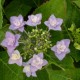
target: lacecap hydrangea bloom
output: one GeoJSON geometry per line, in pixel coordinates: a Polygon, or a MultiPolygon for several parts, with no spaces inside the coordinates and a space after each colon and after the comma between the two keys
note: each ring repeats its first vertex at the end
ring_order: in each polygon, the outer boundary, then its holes
{"type": "Polygon", "coordinates": [[[47,60],[43,59],[43,53],[40,53],[36,55],[35,53],[32,58],[27,62],[27,64],[24,66],[23,72],[25,72],[28,77],[32,75],[33,76],[36,77],[36,71],[41,69],[44,66],[48,64],[47,60]],[[30,68],[28,69],[28,68],[30,68]],[[29,70],[29,71],[28,71],[29,70]]]}
{"type": "Polygon", "coordinates": [[[23,16],[21,15],[17,16],[19,17],[15,16],[10,17],[10,21],[11,25],[10,25],[9,29],[14,30],[19,30],[21,32],[25,31],[24,30],[25,21],[23,20],[23,16]]]}
{"type": "Polygon", "coordinates": [[[37,15],[32,15],[28,16],[28,20],[27,20],[26,24],[30,26],[36,26],[40,24],[41,24],[42,14],[35,14],[37,15]]]}
{"type": "Polygon", "coordinates": [[[61,26],[63,22],[63,19],[59,18],[57,18],[53,15],[51,15],[48,20],[49,21],[45,21],[44,23],[47,27],[48,25],[49,30],[52,30],[50,29],[55,30],[61,31],[61,26]]]}
{"type": "Polygon", "coordinates": [[[10,64],[14,64],[15,63],[20,66],[22,65],[22,57],[20,56],[20,52],[18,50],[14,50],[10,56],[9,63],[10,64]]]}
{"type": "Polygon", "coordinates": [[[9,59],[8,63],[11,64],[16,64],[20,66],[21,66],[25,67],[23,68],[23,72],[27,74],[26,75],[27,77],[34,76],[32,77],[37,77],[36,71],[37,73],[37,71],[42,69],[43,67],[44,66],[48,64],[48,62],[44,57],[43,53],[45,53],[45,57],[46,55],[49,59],[50,58],[49,54],[46,53],[48,50],[49,49],[51,48],[52,52],[53,50],[55,54],[58,59],[61,60],[70,52],[69,48],[70,40],[68,39],[64,39],[60,41],[56,42],[58,43],[52,47],[52,43],[50,37],[51,39],[51,35],[49,31],[50,30],[57,30],[61,31],[61,25],[63,21],[61,18],[57,18],[53,15],[51,15],[49,19],[47,19],[49,20],[44,22],[47,27],[48,25],[49,30],[45,30],[38,28],[37,24],[38,25],[41,24],[42,14],[41,13],[34,15],[30,15],[28,16],[28,20],[26,21],[24,21],[22,15],[16,16],[14,16],[10,17],[10,21],[11,25],[10,24],[9,29],[13,30],[14,32],[15,33],[23,32],[24,31],[24,37],[23,35],[20,40],[20,36],[21,36],[20,34],[16,34],[14,36],[14,34],[10,32],[6,32],[5,38],[2,42],[1,45],[7,48],[7,51],[9,55],[9,59]],[[29,31],[28,32],[24,30],[24,24],[25,25],[31,26],[33,27],[37,27],[29,31]],[[16,50],[19,49],[21,49],[21,53],[20,51],[16,50]],[[19,44],[20,44],[21,44],[20,47],[17,46],[19,46],[19,44]],[[19,30],[19,31],[15,31],[15,30],[19,30]],[[18,47],[19,48],[15,49],[17,48],[15,47],[18,47]]]}
{"type": "Polygon", "coordinates": [[[20,34],[17,34],[15,35],[10,32],[6,32],[5,38],[2,42],[1,45],[7,48],[8,54],[10,55],[19,44],[18,41],[20,37],[20,34]]]}
{"type": "Polygon", "coordinates": [[[62,40],[57,42],[57,44],[52,47],[51,50],[54,51],[56,57],[60,60],[62,60],[66,55],[66,53],[67,55],[70,51],[69,47],[70,41],[69,39],[64,39],[62,40]]]}

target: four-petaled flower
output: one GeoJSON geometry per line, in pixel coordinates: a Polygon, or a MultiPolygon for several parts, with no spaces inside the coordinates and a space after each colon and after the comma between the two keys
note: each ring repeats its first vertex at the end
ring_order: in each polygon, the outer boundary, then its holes
{"type": "Polygon", "coordinates": [[[63,21],[63,19],[59,18],[57,18],[53,15],[51,15],[49,19],[47,19],[49,20],[44,22],[44,23],[47,27],[48,25],[49,30],[53,29],[51,30],[57,30],[61,31],[61,25],[63,21]]]}
{"type": "Polygon", "coordinates": [[[9,64],[14,64],[15,63],[20,66],[22,65],[22,56],[21,58],[20,54],[18,50],[14,50],[16,51],[13,51],[11,55],[10,54],[9,64]]]}
{"type": "Polygon", "coordinates": [[[10,55],[19,44],[18,41],[20,37],[20,34],[17,34],[15,35],[10,32],[6,32],[5,38],[2,42],[1,45],[7,48],[7,50],[9,55],[10,57],[10,55]]]}
{"type": "Polygon", "coordinates": [[[64,39],[62,40],[57,42],[57,44],[52,47],[51,50],[54,51],[56,57],[60,60],[62,60],[66,55],[66,53],[67,55],[70,51],[69,47],[70,41],[69,39],[64,39]]]}
{"type": "Polygon", "coordinates": [[[19,17],[15,16],[10,17],[10,21],[11,25],[10,25],[9,29],[14,30],[19,30],[21,32],[25,31],[24,30],[25,21],[23,20],[23,16],[21,15],[17,16],[19,17]]]}
{"type": "Polygon", "coordinates": [[[35,14],[37,15],[32,15],[28,16],[28,21],[26,23],[27,25],[32,26],[36,26],[40,24],[41,24],[42,14],[35,14]]]}

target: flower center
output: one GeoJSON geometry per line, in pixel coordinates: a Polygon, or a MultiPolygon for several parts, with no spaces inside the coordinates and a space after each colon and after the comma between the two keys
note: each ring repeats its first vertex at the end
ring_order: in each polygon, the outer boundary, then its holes
{"type": "Polygon", "coordinates": [[[11,59],[13,60],[17,60],[20,59],[20,54],[15,54],[17,53],[13,54],[12,55],[11,59]]]}
{"type": "Polygon", "coordinates": [[[26,72],[30,72],[30,65],[25,66],[24,68],[26,72]]]}
{"type": "Polygon", "coordinates": [[[7,43],[9,46],[13,46],[14,42],[14,39],[10,38],[8,38],[7,43]]]}
{"type": "Polygon", "coordinates": [[[38,67],[38,66],[43,64],[43,61],[40,57],[36,56],[34,60],[32,62],[32,66],[38,67]]]}
{"type": "Polygon", "coordinates": [[[56,27],[57,21],[55,20],[50,19],[50,25],[54,27],[56,27]]]}
{"type": "Polygon", "coordinates": [[[35,16],[34,16],[31,18],[32,22],[36,23],[38,20],[39,19],[35,16]]]}
{"type": "Polygon", "coordinates": [[[21,24],[19,20],[17,19],[13,22],[15,26],[20,26],[21,24]]]}
{"type": "Polygon", "coordinates": [[[60,54],[61,52],[65,52],[64,51],[66,48],[67,47],[63,44],[58,44],[57,46],[57,50],[59,53],[60,54]]]}

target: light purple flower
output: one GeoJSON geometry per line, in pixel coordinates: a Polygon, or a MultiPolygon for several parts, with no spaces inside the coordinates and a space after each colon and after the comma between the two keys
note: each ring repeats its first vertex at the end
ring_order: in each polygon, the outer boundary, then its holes
{"type": "Polygon", "coordinates": [[[25,21],[23,20],[23,16],[21,15],[17,16],[19,17],[15,16],[10,17],[10,21],[11,25],[10,25],[9,29],[14,30],[19,30],[21,32],[25,31],[24,30],[25,21]]]}
{"type": "Polygon", "coordinates": [[[56,57],[60,60],[62,60],[66,55],[66,53],[67,55],[70,51],[69,47],[70,41],[69,39],[64,39],[62,40],[57,42],[57,44],[52,47],[51,50],[54,51],[56,57]]]}
{"type": "Polygon", "coordinates": [[[10,55],[9,64],[14,64],[15,63],[20,66],[22,65],[22,56],[21,58],[20,54],[18,50],[14,50],[16,51],[12,51],[14,52],[10,55]]]}
{"type": "Polygon", "coordinates": [[[25,72],[27,77],[28,77],[32,76],[37,77],[36,72],[36,71],[41,69],[43,65],[44,67],[47,63],[48,64],[47,60],[43,59],[43,53],[39,53],[38,55],[34,54],[32,58],[26,63],[23,63],[24,68],[23,71],[24,72],[25,72]]]}
{"type": "Polygon", "coordinates": [[[28,63],[23,62],[25,63],[23,63],[24,69],[23,67],[23,72],[26,73],[27,78],[28,77],[33,76],[33,77],[37,77],[36,73],[37,72],[33,70],[32,66],[28,63]]]}
{"type": "Polygon", "coordinates": [[[35,14],[37,15],[32,15],[28,16],[28,21],[26,23],[27,25],[32,26],[36,26],[40,24],[41,24],[42,14],[35,14]]]}
{"type": "Polygon", "coordinates": [[[47,27],[48,25],[49,30],[53,29],[51,30],[57,30],[61,31],[61,24],[63,23],[63,19],[59,18],[57,18],[53,15],[51,15],[48,20],[49,21],[45,21],[44,23],[47,27]]]}
{"type": "Polygon", "coordinates": [[[41,66],[46,66],[44,65],[48,64],[47,60],[43,59],[43,53],[40,53],[36,55],[35,53],[33,56],[29,61],[29,62],[33,68],[34,71],[37,71],[39,68],[39,70],[43,67],[41,66]]]}
{"type": "Polygon", "coordinates": [[[10,57],[10,55],[19,44],[18,41],[20,37],[20,35],[18,34],[15,35],[10,32],[6,32],[5,38],[2,42],[1,45],[7,48],[7,50],[9,55],[10,57]]]}

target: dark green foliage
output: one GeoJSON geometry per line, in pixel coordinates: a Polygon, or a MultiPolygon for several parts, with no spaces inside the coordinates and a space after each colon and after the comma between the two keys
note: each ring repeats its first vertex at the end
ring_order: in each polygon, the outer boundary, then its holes
{"type": "Polygon", "coordinates": [[[1,5],[2,1],[0,0],[0,30],[2,27],[3,20],[2,9],[2,3],[1,5]]]}

